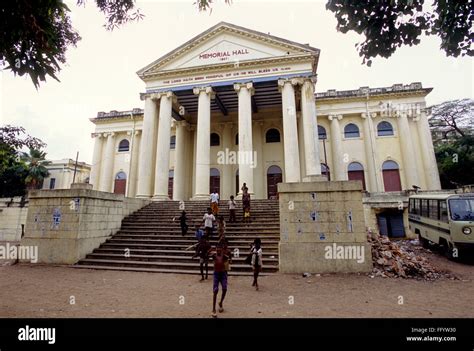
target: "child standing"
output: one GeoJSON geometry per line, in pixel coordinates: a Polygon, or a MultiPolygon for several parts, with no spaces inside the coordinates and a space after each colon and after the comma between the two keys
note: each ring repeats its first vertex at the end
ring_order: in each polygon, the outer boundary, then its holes
{"type": "Polygon", "coordinates": [[[182,234],[182,236],[184,236],[186,235],[188,230],[188,226],[186,222],[187,220],[186,212],[184,211],[182,211],[180,218],[179,216],[181,230],[182,234]]]}
{"type": "Polygon", "coordinates": [[[213,227],[213,223],[214,223],[216,219],[212,212],[211,208],[209,207],[206,214],[204,214],[203,219],[205,230],[207,237],[210,238],[212,234],[213,227]]]}
{"type": "Polygon", "coordinates": [[[211,247],[209,242],[207,238],[206,237],[202,237],[196,249],[196,254],[192,258],[199,257],[200,261],[201,282],[205,279],[208,279],[208,268],[209,254],[211,247]],[[204,275],[204,268],[205,266],[206,274],[204,278],[204,275]]]}
{"type": "Polygon", "coordinates": [[[224,249],[222,245],[218,245],[215,250],[210,254],[213,259],[214,264],[213,289],[213,304],[212,317],[215,318],[217,317],[216,309],[216,305],[217,297],[219,289],[219,283],[222,287],[222,293],[221,298],[219,304],[219,312],[221,313],[224,311],[223,306],[223,302],[226,295],[227,289],[227,278],[226,263],[229,261],[230,257],[224,249]]]}
{"type": "Polygon", "coordinates": [[[236,205],[233,194],[232,196],[231,194],[230,199],[228,202],[229,212],[230,213],[229,218],[229,222],[230,222],[234,223],[236,220],[235,214],[236,210],[236,205]]]}
{"type": "Polygon", "coordinates": [[[256,238],[252,247],[250,251],[252,259],[251,258],[251,262],[253,269],[254,275],[254,279],[252,285],[253,287],[254,285],[257,291],[259,290],[258,283],[258,275],[262,268],[262,255],[261,240],[260,238],[256,238]]]}

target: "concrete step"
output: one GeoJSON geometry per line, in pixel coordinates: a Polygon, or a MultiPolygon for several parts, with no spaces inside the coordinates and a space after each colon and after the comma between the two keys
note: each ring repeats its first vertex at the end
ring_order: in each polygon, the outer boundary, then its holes
{"type": "MultiPolygon", "coordinates": [[[[143,243],[131,241],[126,242],[120,241],[116,242],[112,241],[109,241],[102,244],[99,248],[121,248],[122,250],[129,249],[131,250],[136,249],[170,249],[179,250],[187,248],[181,244],[177,244],[173,243],[172,244],[154,243],[143,243]]],[[[242,252],[247,252],[251,246],[243,242],[243,244],[235,244],[230,247],[231,250],[238,249],[242,252]]],[[[278,245],[274,244],[268,245],[268,244],[264,246],[265,252],[271,252],[278,253],[278,245]]]]}
{"type": "MultiPolygon", "coordinates": [[[[80,265],[92,264],[93,265],[101,265],[125,267],[136,267],[159,268],[177,269],[176,268],[191,270],[195,270],[199,271],[199,262],[197,261],[192,263],[182,262],[150,262],[144,261],[122,260],[93,259],[92,259],[86,258],[77,263],[80,265]]],[[[231,264],[231,271],[252,271],[252,267],[250,265],[240,264],[231,264]]],[[[267,266],[264,264],[261,271],[268,272],[268,271],[273,272],[277,271],[277,267],[267,266]]],[[[212,266],[210,263],[209,267],[212,272],[212,266]]]]}
{"type": "MultiPolygon", "coordinates": [[[[131,261],[163,262],[183,262],[194,263],[199,262],[199,258],[193,258],[192,256],[174,255],[154,255],[134,254],[130,253],[130,255],[125,256],[124,253],[117,254],[111,253],[94,252],[87,255],[86,258],[91,259],[105,259],[131,261]]],[[[263,263],[266,265],[273,266],[278,265],[278,258],[265,258],[263,263]]],[[[233,264],[239,264],[244,265],[245,256],[241,256],[237,257],[232,257],[233,264]]]]}
{"type": "MultiPolygon", "coordinates": [[[[114,236],[115,238],[146,239],[150,238],[155,239],[171,240],[180,239],[192,240],[196,241],[194,234],[182,236],[181,233],[172,235],[160,233],[158,234],[143,234],[131,233],[127,231],[121,231],[114,236]]],[[[254,235],[250,236],[245,234],[232,234],[226,233],[226,238],[229,240],[235,239],[244,240],[248,240],[252,241],[257,237],[254,235]]],[[[279,234],[263,234],[259,233],[258,237],[263,238],[270,240],[279,241],[279,234]]]]}
{"type": "MultiPolygon", "coordinates": [[[[100,265],[91,265],[89,264],[85,265],[81,265],[77,264],[70,267],[84,269],[109,270],[122,271],[141,272],[158,273],[185,274],[200,275],[200,272],[196,270],[174,269],[159,268],[135,267],[127,267],[100,265]]],[[[228,272],[229,276],[253,276],[253,272],[232,271],[228,272]]],[[[275,274],[271,272],[262,272],[259,276],[267,276],[275,274]]],[[[212,267],[208,267],[210,268],[209,275],[209,279],[213,280],[212,279],[212,267]]]]}
{"type": "MultiPolygon", "coordinates": [[[[146,255],[160,255],[183,256],[187,256],[191,257],[195,254],[194,250],[183,250],[185,249],[178,250],[170,249],[166,250],[158,249],[129,249],[129,254],[146,255]]],[[[102,253],[107,254],[107,253],[120,255],[124,256],[125,250],[121,248],[113,248],[101,247],[94,250],[93,253],[102,253]]],[[[277,258],[277,253],[267,251],[266,249],[263,253],[263,258],[277,258]]],[[[248,250],[239,253],[239,257],[244,257],[248,254],[248,250]]],[[[232,250],[233,255],[234,257],[234,253],[232,250]]]]}

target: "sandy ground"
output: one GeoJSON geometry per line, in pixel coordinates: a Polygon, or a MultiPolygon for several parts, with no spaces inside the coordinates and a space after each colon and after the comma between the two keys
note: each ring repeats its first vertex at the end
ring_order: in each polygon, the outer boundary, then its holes
{"type": "MultiPolygon", "coordinates": [[[[260,291],[255,291],[251,284],[251,277],[230,277],[228,294],[224,303],[225,311],[219,317],[474,317],[472,305],[474,293],[474,263],[453,263],[438,254],[432,253],[429,259],[438,267],[456,274],[459,279],[453,280],[444,278],[435,282],[376,277],[372,278],[364,274],[336,274],[306,277],[280,274],[260,278],[260,291]]],[[[199,276],[81,269],[62,266],[15,265],[0,267],[0,317],[210,317],[212,301],[212,280],[199,283],[199,276]]]]}

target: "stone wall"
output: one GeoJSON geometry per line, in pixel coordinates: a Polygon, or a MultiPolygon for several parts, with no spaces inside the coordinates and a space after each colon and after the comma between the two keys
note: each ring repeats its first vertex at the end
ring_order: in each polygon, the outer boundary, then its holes
{"type": "Polygon", "coordinates": [[[22,231],[26,223],[28,208],[28,202],[22,202],[21,197],[16,197],[12,198],[0,198],[0,242],[20,242],[22,231]]]}
{"type": "Polygon", "coordinates": [[[122,195],[96,191],[89,189],[38,190],[29,192],[29,209],[26,222],[25,235],[21,241],[21,246],[31,246],[37,245],[39,253],[38,262],[43,263],[72,264],[83,258],[120,229],[122,219],[149,203],[146,199],[126,198],[122,195]]]}
{"type": "Polygon", "coordinates": [[[293,273],[366,272],[372,270],[371,249],[367,241],[366,228],[362,201],[361,184],[357,181],[322,181],[302,183],[280,183],[278,186],[280,206],[280,233],[279,255],[280,263],[279,268],[281,273],[293,273]]]}

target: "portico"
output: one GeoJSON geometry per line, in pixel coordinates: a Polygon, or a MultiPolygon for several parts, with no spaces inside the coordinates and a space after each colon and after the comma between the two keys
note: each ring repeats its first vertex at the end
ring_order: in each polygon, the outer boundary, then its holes
{"type": "Polygon", "coordinates": [[[367,87],[352,90],[315,93],[319,52],[316,48],[227,23],[221,22],[136,72],[145,84],[145,91],[140,94],[145,107],[126,111],[101,112],[92,120],[96,125],[91,182],[96,190],[117,192],[116,182],[126,180],[125,196],[156,200],[171,200],[208,199],[210,191],[218,191],[223,199],[238,195],[244,181],[255,199],[277,198],[277,183],[310,182],[325,177],[331,180],[361,180],[364,190],[371,192],[398,191],[417,185],[424,189],[439,189],[439,180],[425,109],[425,96],[432,90],[417,83],[372,89],[367,87]]]}

